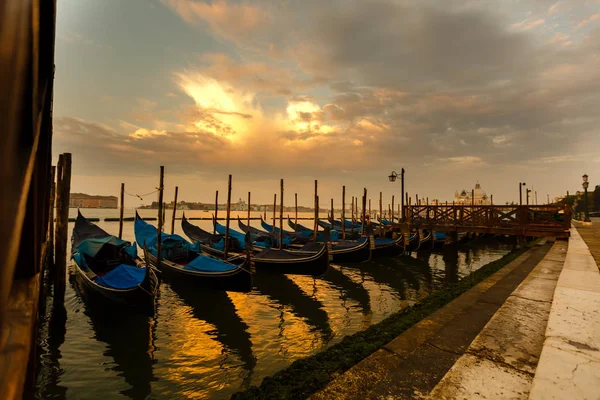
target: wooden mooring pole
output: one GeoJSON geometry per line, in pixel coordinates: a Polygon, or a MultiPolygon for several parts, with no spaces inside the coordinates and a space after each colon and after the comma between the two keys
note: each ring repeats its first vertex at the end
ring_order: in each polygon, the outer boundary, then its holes
{"type": "Polygon", "coordinates": [[[284,196],[284,181],[285,180],[281,179],[280,184],[280,227],[279,248],[283,250],[283,240],[284,236],[283,231],[283,218],[284,196]]]}
{"type": "MultiPolygon", "coordinates": [[[[342,219],[341,223],[342,229],[342,238],[344,239],[346,238],[345,223],[345,186],[343,186],[342,191],[342,219]]],[[[332,222],[332,227],[333,225],[333,220],[332,222]]]]}
{"type": "Polygon", "coordinates": [[[163,212],[164,178],[164,166],[160,166],[159,188],[158,195],[158,218],[157,241],[157,268],[161,268],[162,252],[162,241],[163,219],[163,212]]]}
{"type": "Polygon", "coordinates": [[[248,192],[248,203],[247,218],[247,222],[248,230],[250,226],[251,210],[251,192],[248,192]]]}
{"type": "Polygon", "coordinates": [[[123,227],[124,207],[124,183],[121,183],[120,200],[120,210],[119,227],[119,231],[118,235],[119,239],[122,239],[123,227]]]}
{"type": "Polygon", "coordinates": [[[394,221],[394,203],[395,197],[396,196],[392,195],[391,205],[390,212],[390,221],[393,225],[394,221]]]}
{"type": "Polygon", "coordinates": [[[232,178],[231,173],[228,178],[228,187],[226,217],[225,243],[224,244],[224,259],[227,260],[228,256],[230,237],[229,239],[230,227],[230,220],[231,200],[232,178]]]}
{"type": "Polygon", "coordinates": [[[333,220],[334,220],[334,200],[335,199],[331,198],[331,212],[330,219],[333,220]]]}
{"type": "Polygon", "coordinates": [[[382,237],[383,237],[383,223],[381,222],[381,218],[383,218],[383,209],[382,196],[382,192],[380,192],[379,207],[379,216],[380,220],[379,221],[379,236],[382,237]]]}
{"type": "Polygon", "coordinates": [[[313,234],[315,243],[317,241],[318,231],[318,217],[319,213],[318,206],[318,180],[314,180],[314,208],[315,206],[314,215],[314,230],[313,234]]]}
{"type": "Polygon", "coordinates": [[[57,214],[55,239],[54,300],[55,304],[63,304],[66,285],[67,244],[68,236],[68,219],[70,192],[71,176],[71,153],[64,153],[59,156],[57,167],[57,183],[56,192],[57,214]]]}
{"type": "Polygon", "coordinates": [[[298,195],[299,194],[295,193],[295,232],[297,232],[298,216],[298,195]]]}
{"type": "Polygon", "coordinates": [[[174,200],[172,217],[171,226],[171,234],[174,234],[175,225],[176,213],[177,208],[178,192],[178,188],[176,185],[175,190],[174,200]]]}
{"type": "Polygon", "coordinates": [[[275,234],[276,220],[276,199],[277,195],[275,194],[274,193],[273,209],[273,213],[272,224],[273,222],[272,229],[272,234],[275,234]]]}
{"type": "Polygon", "coordinates": [[[364,188],[364,192],[362,200],[362,231],[361,235],[363,235],[364,237],[366,225],[366,204],[367,194],[367,190],[368,189],[364,188]]]}
{"type": "Polygon", "coordinates": [[[50,196],[49,207],[49,215],[48,238],[48,266],[51,274],[54,274],[54,256],[55,236],[54,227],[55,209],[56,187],[55,177],[56,177],[56,166],[51,166],[50,176],[51,182],[50,196]]]}
{"type": "Polygon", "coordinates": [[[215,197],[215,208],[214,219],[215,223],[213,229],[213,233],[216,234],[216,223],[218,220],[218,201],[219,193],[217,189],[215,197]]]}

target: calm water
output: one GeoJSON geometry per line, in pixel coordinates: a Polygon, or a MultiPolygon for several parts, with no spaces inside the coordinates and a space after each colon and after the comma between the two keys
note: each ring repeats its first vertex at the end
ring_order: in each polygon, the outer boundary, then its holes
{"type": "MultiPolygon", "coordinates": [[[[161,283],[155,318],[132,314],[108,315],[84,300],[71,265],[65,299],[65,314],[51,312],[50,302],[41,328],[39,373],[35,392],[36,398],[96,399],[100,398],[167,399],[190,398],[227,399],[235,392],[260,383],[264,378],[291,364],[294,360],[314,354],[350,335],[380,321],[392,313],[410,305],[447,284],[506,254],[511,246],[487,239],[478,239],[460,247],[458,251],[419,252],[411,255],[358,264],[334,265],[325,276],[317,278],[289,275],[257,277],[252,293],[209,292],[161,283]]],[[[118,217],[116,210],[81,210],[86,217],[118,217]]],[[[101,221],[97,224],[110,233],[118,234],[118,223],[101,221]]],[[[125,222],[123,239],[134,240],[133,222],[125,222]]],[[[187,217],[210,217],[210,212],[186,211],[187,217]]],[[[205,229],[210,229],[211,221],[192,221],[205,229]]],[[[156,216],[156,210],[140,210],[141,216],[156,216]]],[[[176,233],[182,234],[180,221],[176,221],[176,233]]],[[[166,224],[170,233],[170,213],[168,209],[166,224]]],[[[133,216],[133,210],[128,210],[125,216],[133,216]]],[[[301,221],[311,227],[311,221],[301,221]]],[[[77,210],[70,210],[74,218],[77,210]]],[[[253,221],[258,228],[261,222],[253,221]]],[[[231,226],[237,229],[237,221],[231,226]]]]}

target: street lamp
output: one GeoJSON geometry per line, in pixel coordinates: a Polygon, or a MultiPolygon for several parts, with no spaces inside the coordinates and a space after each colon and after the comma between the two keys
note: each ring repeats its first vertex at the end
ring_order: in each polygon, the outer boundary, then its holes
{"type": "Polygon", "coordinates": [[[398,176],[400,176],[401,182],[401,189],[402,193],[401,198],[402,222],[406,221],[405,220],[404,204],[405,196],[404,190],[405,178],[404,179],[405,171],[403,167],[400,174],[399,175],[396,171],[392,171],[390,175],[388,177],[390,182],[395,182],[398,176]]]}
{"type": "Polygon", "coordinates": [[[529,198],[530,194],[532,191],[532,190],[527,188],[526,191],[526,205],[529,205],[529,198]]]}
{"type": "Polygon", "coordinates": [[[588,201],[588,195],[587,191],[589,186],[588,177],[587,173],[582,176],[583,180],[583,181],[582,185],[584,189],[584,201],[585,217],[584,221],[586,222],[590,222],[589,216],[588,201]]]}
{"type": "Polygon", "coordinates": [[[519,198],[520,200],[519,205],[522,206],[522,187],[523,187],[527,184],[524,182],[519,182],[519,198]]]}

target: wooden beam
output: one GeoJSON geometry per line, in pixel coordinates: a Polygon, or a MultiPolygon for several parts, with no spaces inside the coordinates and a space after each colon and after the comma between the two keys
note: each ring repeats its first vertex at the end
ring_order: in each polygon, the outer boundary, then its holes
{"type": "Polygon", "coordinates": [[[226,222],[225,238],[224,249],[224,259],[227,260],[228,256],[230,237],[230,222],[231,200],[232,178],[231,173],[228,177],[228,190],[227,199],[226,222]]]}
{"type": "Polygon", "coordinates": [[[174,201],[172,217],[171,226],[171,234],[174,234],[175,224],[176,215],[178,196],[178,186],[175,187],[174,201]]]}

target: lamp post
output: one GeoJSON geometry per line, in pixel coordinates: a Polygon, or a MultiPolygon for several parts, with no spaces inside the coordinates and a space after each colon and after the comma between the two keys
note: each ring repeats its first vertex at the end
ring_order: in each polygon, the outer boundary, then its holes
{"type": "Polygon", "coordinates": [[[526,205],[529,205],[529,199],[530,193],[533,191],[530,189],[526,188],[526,205]]]}
{"type": "Polygon", "coordinates": [[[520,199],[519,205],[522,206],[522,187],[523,187],[527,184],[524,182],[519,182],[519,201],[520,199]]]}
{"type": "Polygon", "coordinates": [[[589,184],[588,180],[588,176],[589,175],[585,174],[582,176],[583,180],[583,181],[582,185],[584,189],[584,203],[585,217],[584,221],[586,222],[590,222],[589,216],[588,201],[588,192],[587,192],[589,184]]]}
{"type": "Polygon", "coordinates": [[[405,178],[405,171],[403,167],[400,174],[396,173],[396,171],[392,171],[388,178],[390,182],[395,182],[398,176],[399,175],[400,175],[401,183],[401,193],[402,191],[401,200],[401,212],[402,210],[401,221],[404,222],[405,220],[404,202],[405,194],[404,190],[405,178]]]}

